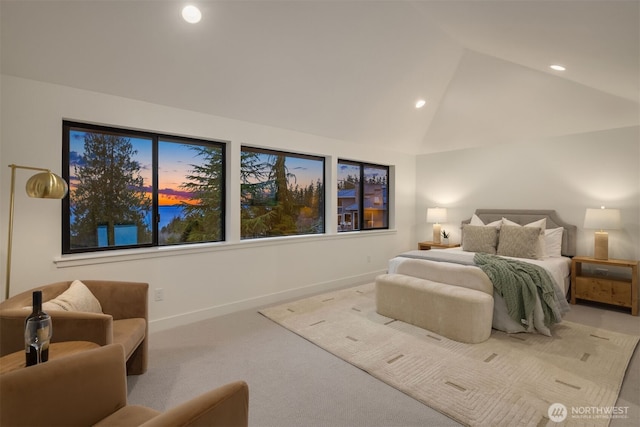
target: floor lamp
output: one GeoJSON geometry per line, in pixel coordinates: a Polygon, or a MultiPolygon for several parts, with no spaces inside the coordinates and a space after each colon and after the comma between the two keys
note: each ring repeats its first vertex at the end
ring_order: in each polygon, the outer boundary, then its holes
{"type": "Polygon", "coordinates": [[[6,279],[6,285],[5,299],[9,299],[10,289],[11,261],[14,205],[15,193],[15,173],[16,169],[23,169],[41,171],[29,179],[26,184],[26,192],[28,196],[34,198],[63,199],[66,195],[68,191],[68,186],[65,180],[48,169],[10,164],[11,172],[8,237],[7,252],[6,279]]]}

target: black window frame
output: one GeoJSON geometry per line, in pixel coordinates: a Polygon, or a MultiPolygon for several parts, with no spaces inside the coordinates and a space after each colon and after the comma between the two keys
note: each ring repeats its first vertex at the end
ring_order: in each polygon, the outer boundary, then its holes
{"type": "MultiPolygon", "coordinates": [[[[337,164],[339,170],[341,164],[355,166],[359,166],[358,198],[357,196],[358,210],[358,229],[342,230],[338,227],[338,233],[351,232],[363,232],[375,230],[388,230],[390,226],[390,166],[352,160],[342,159],[338,159],[337,164]],[[386,170],[386,194],[383,194],[383,198],[386,199],[386,208],[383,221],[386,225],[378,227],[366,227],[367,222],[365,218],[365,168],[374,168],[386,170]]],[[[339,190],[336,184],[336,197],[339,197],[339,190]]],[[[340,215],[340,212],[335,212],[335,215],[340,215]]],[[[340,208],[339,202],[336,208],[340,208]]]]}
{"type": "Polygon", "coordinates": [[[70,184],[70,132],[76,130],[90,132],[99,132],[124,136],[150,139],[152,146],[152,192],[151,231],[152,235],[151,242],[126,245],[110,246],[94,246],[78,249],[71,248],[71,195],[69,194],[62,200],[62,246],[61,251],[63,255],[132,249],[221,242],[226,240],[227,143],[226,141],[194,138],[161,133],[152,131],[145,131],[119,127],[100,125],[69,120],[62,120],[62,177],[70,184]],[[221,210],[220,227],[220,239],[195,242],[183,242],[163,244],[158,243],[160,217],[158,209],[159,205],[158,170],[159,166],[158,151],[159,142],[179,143],[188,145],[211,146],[220,149],[222,161],[220,174],[221,184],[220,206],[221,210]]]}
{"type": "MultiPolygon", "coordinates": [[[[243,208],[241,204],[240,208],[240,240],[246,241],[253,240],[259,240],[265,238],[273,238],[291,236],[310,236],[326,234],[327,215],[326,208],[326,194],[327,190],[326,181],[326,169],[327,159],[325,156],[308,154],[248,145],[241,145],[240,149],[241,157],[243,152],[248,151],[260,154],[290,157],[318,161],[322,161],[322,197],[319,203],[318,210],[322,215],[322,225],[320,231],[313,233],[277,234],[265,236],[248,237],[244,237],[242,229],[243,223],[243,208]]],[[[243,192],[241,187],[240,194],[240,202],[242,205],[243,192]]],[[[242,174],[242,164],[238,165],[240,169],[239,173],[242,174]]],[[[240,186],[244,184],[241,179],[240,186]]]]}

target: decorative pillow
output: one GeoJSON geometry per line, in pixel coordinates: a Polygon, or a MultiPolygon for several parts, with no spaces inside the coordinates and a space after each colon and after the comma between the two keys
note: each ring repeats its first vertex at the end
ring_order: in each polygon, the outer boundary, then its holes
{"type": "Polygon", "coordinates": [[[496,247],[498,239],[498,228],[491,226],[479,226],[468,224],[463,225],[463,232],[462,247],[464,251],[489,253],[490,254],[496,254],[496,247]]]}
{"type": "Polygon", "coordinates": [[[53,299],[43,303],[43,311],[53,311],[57,310],[102,313],[102,308],[99,302],[86,286],[86,285],[79,280],[74,280],[67,290],[53,299]]]}
{"type": "MultiPolygon", "coordinates": [[[[539,237],[537,258],[539,259],[543,258],[547,256],[546,249],[545,233],[546,225],[546,217],[527,224],[523,227],[536,227],[541,229],[539,237]]],[[[518,226],[522,226],[514,222],[503,217],[501,222],[505,225],[518,226]]]]}
{"type": "Polygon", "coordinates": [[[545,229],[545,236],[546,256],[551,257],[562,257],[562,241],[564,229],[563,227],[559,227],[552,229],[545,229]]]}
{"type": "Polygon", "coordinates": [[[537,227],[527,227],[507,225],[501,227],[497,254],[503,256],[534,259],[539,258],[539,238],[541,233],[541,229],[537,227]]]}

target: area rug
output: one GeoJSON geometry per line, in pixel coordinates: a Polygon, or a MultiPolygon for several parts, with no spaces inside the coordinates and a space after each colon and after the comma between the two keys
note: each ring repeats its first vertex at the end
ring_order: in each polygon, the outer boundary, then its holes
{"type": "Polygon", "coordinates": [[[262,309],[260,313],[284,327],[432,408],[465,425],[474,426],[509,426],[582,425],[607,426],[612,417],[622,417],[624,408],[615,407],[616,402],[628,363],[638,342],[638,337],[590,327],[565,321],[555,326],[550,337],[534,334],[507,334],[494,330],[488,341],[478,344],[460,343],[417,327],[379,315],[375,312],[375,286],[371,283],[262,309]]]}

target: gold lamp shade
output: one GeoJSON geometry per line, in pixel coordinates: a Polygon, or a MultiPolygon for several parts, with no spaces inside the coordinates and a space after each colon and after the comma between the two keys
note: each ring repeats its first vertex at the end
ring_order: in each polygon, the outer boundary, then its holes
{"type": "Polygon", "coordinates": [[[34,175],[26,182],[26,192],[29,197],[36,198],[61,199],[65,197],[68,191],[68,186],[65,180],[59,176],[51,172],[42,172],[34,175]]]}
{"type": "Polygon", "coordinates": [[[22,169],[40,171],[28,180],[26,184],[26,192],[29,197],[44,199],[63,199],[67,194],[68,190],[68,186],[64,179],[53,173],[48,169],[43,168],[10,164],[11,172],[11,176],[9,210],[9,223],[7,237],[7,257],[6,270],[5,299],[10,298],[11,259],[12,247],[13,225],[15,194],[15,174],[17,169],[22,169]]]}

